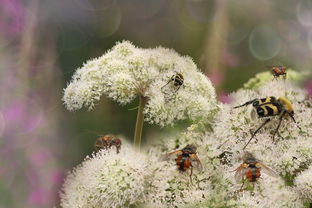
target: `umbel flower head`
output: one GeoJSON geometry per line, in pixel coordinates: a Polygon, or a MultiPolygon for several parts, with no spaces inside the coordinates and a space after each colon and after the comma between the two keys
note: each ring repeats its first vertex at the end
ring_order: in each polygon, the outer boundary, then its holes
{"type": "Polygon", "coordinates": [[[220,154],[224,151],[232,152],[235,156],[241,154],[243,148],[251,137],[251,133],[255,131],[266,119],[258,118],[252,106],[246,106],[239,108],[233,109],[233,107],[242,104],[255,98],[264,98],[268,96],[285,97],[291,102],[294,109],[294,114],[297,124],[287,117],[283,119],[278,133],[275,137],[275,141],[273,144],[273,134],[279,122],[279,116],[272,117],[272,120],[264,127],[260,131],[253,139],[247,147],[248,151],[261,155],[261,159],[277,170],[283,176],[289,175],[294,176],[297,172],[303,166],[307,168],[312,161],[312,144],[309,139],[312,132],[310,127],[312,123],[309,117],[312,113],[312,110],[307,100],[307,93],[303,90],[295,86],[291,83],[282,81],[273,81],[269,82],[264,86],[255,91],[245,90],[240,90],[232,95],[234,102],[230,105],[223,105],[216,119],[216,123],[214,127],[214,135],[218,143],[213,143],[216,154],[220,154]]]}
{"type": "Polygon", "coordinates": [[[108,208],[127,207],[144,202],[147,177],[150,176],[148,170],[145,156],[134,151],[132,147],[124,144],[119,155],[114,149],[104,150],[92,155],[92,157],[87,157],[84,162],[72,171],[68,176],[63,186],[63,189],[61,195],[61,207],[66,208],[87,208],[91,207],[108,208]]]}
{"type": "Polygon", "coordinates": [[[95,105],[100,99],[103,94],[121,104],[125,104],[129,103],[139,96],[146,98],[146,105],[144,109],[145,120],[151,123],[155,123],[162,126],[170,124],[177,120],[186,119],[197,120],[210,118],[217,109],[217,104],[215,91],[209,79],[203,74],[198,69],[190,57],[185,56],[181,56],[172,50],[160,47],[152,49],[144,49],[136,47],[127,40],[117,44],[109,51],[100,57],[89,61],[76,71],[71,81],[65,90],[63,100],[68,110],[76,110],[86,106],[89,109],[93,109],[95,105]],[[179,89],[169,80],[178,73],[182,74],[184,81],[182,85],[179,89]]]}
{"type": "Polygon", "coordinates": [[[214,195],[214,199],[208,198],[204,201],[188,204],[187,207],[263,207],[271,208],[280,207],[304,207],[305,201],[312,202],[311,196],[312,190],[309,186],[308,174],[311,172],[309,168],[312,164],[312,145],[311,138],[312,132],[311,128],[312,124],[310,117],[312,114],[312,102],[308,99],[307,92],[287,81],[283,80],[279,81],[275,80],[268,82],[259,88],[253,90],[241,89],[231,95],[233,102],[230,104],[224,104],[220,105],[220,110],[215,117],[212,127],[212,131],[208,129],[202,132],[203,128],[194,128],[193,124],[185,134],[162,145],[164,147],[182,146],[184,142],[195,143],[199,146],[198,153],[201,158],[204,166],[208,166],[212,176],[217,172],[222,179],[216,183],[213,179],[210,181],[213,188],[211,193],[222,183],[223,190],[214,195]],[[256,98],[263,98],[268,96],[285,97],[292,103],[294,114],[297,124],[293,122],[290,118],[284,118],[279,129],[279,135],[276,135],[274,144],[272,136],[279,122],[279,116],[272,117],[272,120],[264,127],[258,133],[246,148],[246,150],[254,154],[261,162],[274,170],[279,176],[276,178],[267,175],[261,170],[261,178],[252,185],[252,181],[244,184],[242,192],[240,189],[242,184],[236,181],[233,170],[239,167],[242,162],[241,157],[244,153],[243,148],[251,137],[251,135],[265,120],[258,117],[252,105],[234,109],[234,107],[256,98]]]}

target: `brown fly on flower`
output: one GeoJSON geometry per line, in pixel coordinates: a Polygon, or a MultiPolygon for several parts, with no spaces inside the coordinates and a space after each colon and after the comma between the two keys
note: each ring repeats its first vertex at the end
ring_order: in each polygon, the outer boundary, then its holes
{"type": "Polygon", "coordinates": [[[121,145],[122,144],[121,140],[114,135],[109,134],[107,135],[101,136],[98,138],[97,139],[95,143],[95,147],[96,151],[100,151],[98,150],[103,149],[107,150],[111,148],[113,146],[117,147],[116,148],[117,153],[121,152],[120,151],[121,145]]]}
{"type": "Polygon", "coordinates": [[[234,170],[235,172],[235,179],[238,183],[242,182],[242,185],[240,189],[241,191],[243,187],[245,180],[254,184],[261,176],[262,171],[266,174],[277,178],[278,174],[270,168],[265,165],[259,160],[254,157],[250,152],[245,152],[242,158],[243,162],[238,168],[234,170]]]}
{"type": "Polygon", "coordinates": [[[175,159],[176,164],[179,171],[184,172],[190,170],[189,177],[190,177],[190,181],[192,184],[192,180],[193,168],[194,168],[200,172],[203,170],[202,164],[201,163],[197,155],[197,148],[193,145],[187,145],[182,149],[178,150],[168,153],[160,158],[163,160],[167,160],[172,156],[177,156],[175,159]]]}
{"type": "Polygon", "coordinates": [[[266,66],[266,67],[271,69],[273,74],[273,79],[276,79],[280,77],[281,76],[283,76],[284,79],[286,79],[286,75],[287,75],[286,71],[286,67],[284,66],[266,66]]]}

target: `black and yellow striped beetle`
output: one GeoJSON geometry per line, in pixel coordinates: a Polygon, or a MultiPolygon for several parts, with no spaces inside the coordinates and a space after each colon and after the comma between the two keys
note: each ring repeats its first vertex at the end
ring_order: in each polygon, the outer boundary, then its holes
{"type": "MultiPolygon", "coordinates": [[[[287,98],[283,97],[276,98],[272,96],[268,97],[259,99],[254,99],[243,104],[235,107],[233,108],[237,108],[245,106],[252,104],[259,118],[263,118],[270,117],[279,116],[279,122],[276,129],[275,130],[273,136],[273,143],[274,141],[275,136],[279,129],[282,121],[285,116],[289,116],[297,126],[300,130],[301,129],[297,123],[294,117],[294,112],[292,104],[287,98]]],[[[244,150],[257,133],[269,122],[271,121],[271,118],[267,118],[262,124],[252,135],[248,142],[246,144],[243,149],[244,150]]]]}
{"type": "Polygon", "coordinates": [[[184,78],[182,74],[178,72],[175,72],[174,76],[173,74],[172,76],[168,82],[163,86],[160,88],[162,89],[170,83],[173,82],[173,84],[176,88],[177,86],[177,88],[174,93],[176,93],[180,88],[183,84],[184,82],[184,78]]]}

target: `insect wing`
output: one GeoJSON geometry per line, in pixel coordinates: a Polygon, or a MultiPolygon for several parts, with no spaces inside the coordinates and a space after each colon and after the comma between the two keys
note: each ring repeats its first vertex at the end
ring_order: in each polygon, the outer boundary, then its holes
{"type": "Polygon", "coordinates": [[[237,182],[239,183],[243,181],[244,178],[246,173],[246,169],[247,169],[244,164],[242,164],[235,170],[235,174],[234,177],[236,181],[237,182]]]}
{"type": "Polygon", "coordinates": [[[170,152],[166,154],[161,156],[160,159],[160,161],[167,161],[174,157],[174,156],[182,154],[182,150],[175,150],[177,151],[170,152]]]}
{"type": "Polygon", "coordinates": [[[273,170],[262,163],[261,162],[257,162],[256,165],[258,167],[262,169],[260,170],[264,172],[264,173],[273,177],[278,177],[278,174],[273,170]]]}
{"type": "Polygon", "coordinates": [[[200,172],[204,171],[203,170],[203,167],[197,155],[195,154],[191,154],[190,157],[192,162],[192,166],[200,172]]]}

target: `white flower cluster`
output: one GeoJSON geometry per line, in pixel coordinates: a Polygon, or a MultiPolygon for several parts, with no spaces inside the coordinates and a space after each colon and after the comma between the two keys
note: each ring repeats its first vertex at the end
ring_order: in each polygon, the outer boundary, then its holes
{"type": "Polygon", "coordinates": [[[68,176],[63,186],[63,189],[61,195],[61,207],[66,208],[87,208],[91,207],[108,208],[129,207],[144,202],[145,196],[144,190],[145,192],[147,181],[147,177],[151,176],[148,171],[147,164],[145,156],[136,152],[128,145],[124,144],[119,155],[117,154],[114,148],[107,150],[103,150],[91,156],[93,157],[87,157],[84,162],[72,171],[68,176]]]}
{"type": "Polygon", "coordinates": [[[305,200],[309,203],[312,203],[312,166],[310,166],[310,168],[304,171],[296,178],[294,183],[295,185],[295,189],[300,197],[304,200],[305,200]]]}
{"type": "MultiPolygon", "coordinates": [[[[200,139],[194,137],[189,142],[196,142],[199,146],[198,153],[204,157],[217,158],[221,159],[212,163],[214,169],[220,171],[225,180],[226,186],[225,192],[226,198],[235,200],[235,206],[240,207],[265,207],[269,208],[282,207],[304,207],[305,200],[311,202],[312,185],[307,178],[311,177],[311,169],[307,170],[312,164],[312,151],[311,132],[312,121],[310,117],[312,114],[312,102],[308,99],[307,94],[304,90],[294,86],[289,82],[275,80],[270,82],[256,90],[241,90],[232,94],[233,104],[222,104],[212,127],[212,132],[207,130],[205,135],[200,139]],[[272,135],[278,124],[279,117],[277,116],[255,136],[246,149],[254,154],[256,158],[277,172],[280,177],[276,178],[271,177],[262,172],[261,178],[255,185],[254,189],[239,192],[241,185],[236,182],[234,178],[234,171],[242,162],[241,157],[243,153],[243,148],[247,142],[251,138],[251,134],[265,121],[263,119],[259,119],[253,109],[252,105],[234,109],[234,107],[256,98],[264,98],[268,96],[285,97],[291,101],[294,109],[294,116],[300,128],[289,118],[284,118],[279,131],[280,136],[277,135],[273,144],[272,139],[272,135]],[[296,186],[292,186],[295,181],[296,186]]],[[[207,207],[207,203],[203,203],[193,207],[207,207]]],[[[175,140],[175,142],[184,141],[183,137],[179,140],[175,140]]],[[[195,132],[189,134],[195,134],[199,131],[195,128],[195,132]]],[[[223,207],[231,207],[229,203],[223,207]]],[[[210,161],[203,160],[205,164],[210,161]]]]}
{"type": "Polygon", "coordinates": [[[185,56],[181,56],[172,50],[163,48],[147,49],[138,48],[127,41],[118,44],[102,56],[87,62],[84,66],[78,69],[73,76],[72,80],[64,91],[63,101],[69,110],[76,110],[84,107],[93,108],[102,95],[106,95],[121,104],[126,104],[131,102],[138,96],[148,97],[144,112],[146,121],[164,126],[170,124],[177,120],[190,119],[194,121],[211,118],[213,114],[217,109],[217,104],[215,91],[209,79],[199,71],[190,57],[185,56]],[[178,72],[184,77],[182,86],[175,86],[173,81],[167,84],[178,72]]]}
{"type": "MultiPolygon", "coordinates": [[[[85,161],[69,175],[64,185],[61,204],[63,208],[84,207],[127,207],[135,205],[151,208],[156,207],[191,207],[195,208],[214,207],[242,207],[277,208],[292,207],[301,208],[312,202],[312,155],[311,128],[312,102],[305,91],[286,80],[277,80],[269,81],[257,88],[239,90],[231,95],[233,102],[229,104],[221,104],[217,105],[213,88],[208,79],[198,72],[193,62],[188,58],[182,57],[170,50],[161,48],[155,49],[138,49],[127,42],[123,42],[99,59],[90,62],[77,72],[71,84],[77,84],[85,79],[88,86],[96,87],[98,96],[105,94],[120,103],[128,103],[138,95],[148,97],[144,113],[149,122],[163,125],[170,124],[175,120],[187,118],[198,121],[190,126],[185,132],[170,140],[163,140],[161,144],[150,148],[147,154],[139,154],[127,146],[122,148],[121,153],[117,154],[113,151],[103,151],[85,161]],[[235,108],[234,107],[255,99],[264,98],[269,96],[285,97],[293,104],[295,123],[288,116],[283,119],[278,133],[273,143],[272,136],[279,122],[279,116],[273,116],[271,121],[259,131],[246,148],[261,162],[274,170],[279,177],[268,176],[262,168],[260,178],[255,182],[245,181],[244,185],[234,180],[235,170],[243,163],[242,159],[243,149],[254,131],[262,124],[266,118],[259,118],[252,105],[235,108]],[[192,184],[190,178],[190,168],[184,172],[180,172],[175,161],[176,155],[168,161],[159,161],[160,156],[166,153],[184,148],[188,143],[197,146],[197,154],[203,166],[203,172],[193,167],[192,184]],[[177,92],[173,85],[167,84],[175,70],[185,76],[183,86],[177,92]],[[95,85],[97,74],[106,82],[95,85]],[[92,71],[92,66],[96,66],[96,73],[92,71]],[[108,77],[101,77],[103,72],[108,77]]],[[[80,97],[83,91],[74,90],[73,97],[66,97],[70,91],[68,87],[65,91],[65,102],[72,107],[76,96],[80,97]]],[[[92,106],[85,101],[81,101],[82,105],[92,106]]]]}

